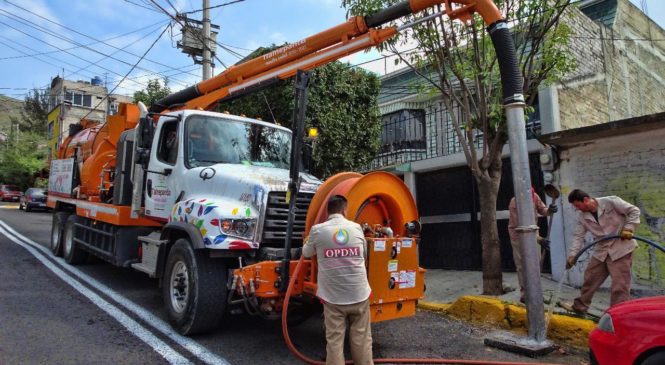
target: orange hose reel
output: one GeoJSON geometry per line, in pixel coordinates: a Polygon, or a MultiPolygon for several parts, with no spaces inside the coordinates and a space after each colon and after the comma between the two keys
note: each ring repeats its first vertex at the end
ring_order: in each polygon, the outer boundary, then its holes
{"type": "MultiPolygon", "coordinates": [[[[418,237],[408,237],[404,224],[418,219],[417,209],[410,191],[398,177],[385,172],[373,172],[366,175],[346,172],[333,176],[320,186],[309,207],[306,222],[305,236],[314,224],[327,220],[327,202],[333,195],[343,195],[348,199],[348,217],[367,228],[366,235],[368,246],[368,277],[373,291],[370,300],[372,320],[374,322],[414,315],[417,300],[424,296],[424,270],[418,267],[418,237]],[[393,237],[386,236],[386,226],[392,230],[393,237]]],[[[273,309],[280,309],[284,294],[276,290],[280,265],[280,261],[268,261],[251,265],[235,270],[234,275],[238,288],[247,291],[264,301],[271,301],[273,309]]],[[[305,268],[298,272],[293,291],[294,295],[305,294],[315,296],[317,287],[317,269],[316,260],[305,260],[305,268]]],[[[294,273],[296,261],[292,260],[289,272],[294,273]]]]}
{"type": "MultiPolygon", "coordinates": [[[[368,248],[368,277],[372,291],[370,301],[372,320],[374,322],[415,315],[416,301],[424,296],[424,270],[418,266],[418,237],[407,237],[406,224],[418,219],[417,208],[411,193],[401,179],[389,173],[378,171],[364,175],[346,172],[335,175],[324,182],[319,188],[310,205],[306,219],[305,236],[313,225],[323,222],[327,219],[327,201],[334,195],[344,195],[348,201],[347,218],[371,229],[374,232],[366,232],[368,248]],[[380,228],[390,228],[393,233],[392,239],[380,233],[380,228]]],[[[308,267],[307,279],[316,284],[316,262],[314,259],[308,267]]]]}

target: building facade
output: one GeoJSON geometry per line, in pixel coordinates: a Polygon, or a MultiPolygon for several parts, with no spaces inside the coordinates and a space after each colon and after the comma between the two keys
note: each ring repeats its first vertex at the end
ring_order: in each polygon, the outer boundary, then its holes
{"type": "MultiPolygon", "coordinates": [[[[653,113],[665,110],[665,99],[660,96],[665,80],[665,46],[663,30],[627,0],[586,0],[569,9],[562,19],[573,31],[569,51],[577,61],[577,68],[558,83],[542,88],[526,125],[533,186],[540,192],[546,183],[558,184],[553,162],[552,149],[536,140],[539,135],[653,113]]],[[[438,99],[411,92],[419,77],[409,69],[403,69],[383,76],[379,105],[383,118],[382,147],[371,168],[392,171],[402,176],[416,198],[424,227],[421,260],[426,268],[481,269],[481,254],[478,195],[451,119],[458,110],[448,111],[438,99]]],[[[514,269],[507,229],[507,207],[513,192],[507,145],[504,149],[504,170],[497,203],[497,222],[501,239],[504,269],[514,269]]],[[[543,218],[539,223],[544,234],[547,226],[543,218]]]]}
{"type": "Polygon", "coordinates": [[[114,115],[117,111],[120,102],[132,102],[132,98],[123,95],[109,94],[101,79],[97,76],[89,81],[69,81],[58,76],[52,80],[49,95],[48,136],[49,155],[51,159],[56,157],[59,146],[68,135],[69,127],[84,118],[91,121],[100,123],[105,122],[107,115],[114,115]]]}
{"type": "MultiPolygon", "coordinates": [[[[556,185],[562,193],[560,205],[564,208],[555,215],[552,228],[552,242],[561,243],[552,246],[552,275],[558,281],[564,274],[564,263],[572,244],[574,228],[579,214],[567,201],[567,196],[574,188],[580,188],[594,197],[616,195],[641,209],[640,224],[634,234],[665,245],[665,143],[665,112],[557,132],[542,136],[541,140],[555,148],[558,162],[552,172],[556,178],[556,185]]],[[[633,255],[633,277],[638,283],[665,289],[665,254],[641,242],[633,255]]],[[[581,257],[580,263],[574,267],[566,278],[572,285],[581,285],[586,264],[590,257],[587,253],[581,257]]]]}

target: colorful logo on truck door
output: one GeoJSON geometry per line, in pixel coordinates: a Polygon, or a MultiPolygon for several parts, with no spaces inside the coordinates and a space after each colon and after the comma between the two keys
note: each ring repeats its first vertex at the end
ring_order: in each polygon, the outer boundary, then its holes
{"type": "Polygon", "coordinates": [[[349,234],[347,230],[343,229],[339,229],[333,236],[333,240],[336,244],[341,245],[345,245],[348,243],[349,239],[349,234]]]}

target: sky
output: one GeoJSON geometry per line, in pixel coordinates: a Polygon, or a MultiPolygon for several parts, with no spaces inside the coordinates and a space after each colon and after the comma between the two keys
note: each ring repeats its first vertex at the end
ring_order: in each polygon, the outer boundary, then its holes
{"type": "MultiPolygon", "coordinates": [[[[149,48],[147,55],[117,88],[114,93],[128,95],[145,88],[149,80],[166,76],[173,91],[192,85],[201,80],[201,68],[175,46],[180,37],[180,27],[163,11],[157,8],[156,3],[172,15],[177,11],[181,13],[202,9],[201,0],[0,0],[0,93],[21,100],[33,88],[42,89],[47,88],[52,78],[64,75],[65,79],[90,81],[95,76],[101,77],[109,90],[113,89],[149,48]]],[[[219,6],[211,10],[212,23],[220,26],[217,41],[231,51],[218,48],[215,75],[224,70],[224,65],[231,65],[257,47],[296,41],[344,22],[346,17],[340,0],[247,0],[231,3],[235,0],[210,0],[211,6],[219,6]]],[[[375,51],[357,53],[342,60],[380,74],[394,70],[394,63],[375,51]]],[[[646,8],[649,16],[665,29],[665,0],[629,0],[641,9],[646,8]]],[[[194,12],[189,17],[200,20],[201,12],[194,12]]]]}

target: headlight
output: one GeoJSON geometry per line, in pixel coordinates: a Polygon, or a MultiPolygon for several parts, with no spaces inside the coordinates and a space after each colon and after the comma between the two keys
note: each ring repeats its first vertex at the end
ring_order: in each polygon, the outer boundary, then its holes
{"type": "Polygon", "coordinates": [[[219,225],[221,233],[227,235],[233,236],[249,240],[253,240],[256,227],[256,219],[220,219],[219,225]]]}
{"type": "Polygon", "coordinates": [[[613,333],[614,333],[613,321],[612,320],[611,316],[607,313],[605,313],[600,319],[597,326],[598,329],[606,332],[613,333]]]}

